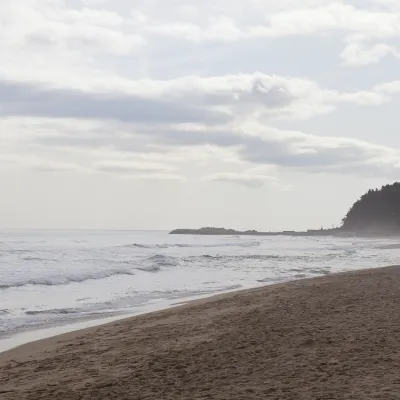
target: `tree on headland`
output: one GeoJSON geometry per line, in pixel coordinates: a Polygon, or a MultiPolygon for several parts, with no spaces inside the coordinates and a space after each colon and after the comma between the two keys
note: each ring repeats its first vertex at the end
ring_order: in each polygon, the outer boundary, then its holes
{"type": "Polygon", "coordinates": [[[370,190],[354,203],[342,221],[343,222],[342,229],[355,232],[373,232],[386,233],[400,232],[400,181],[390,185],[385,185],[380,189],[370,190]]]}

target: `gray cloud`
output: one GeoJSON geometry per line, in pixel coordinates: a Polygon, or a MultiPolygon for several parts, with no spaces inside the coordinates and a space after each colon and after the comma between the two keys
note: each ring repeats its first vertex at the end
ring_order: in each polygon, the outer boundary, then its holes
{"type": "Polygon", "coordinates": [[[33,116],[38,117],[113,120],[127,122],[159,124],[170,123],[191,123],[195,122],[210,123],[223,123],[228,121],[228,115],[222,112],[212,111],[205,108],[182,102],[174,102],[166,100],[153,99],[131,94],[113,93],[91,93],[70,89],[51,89],[38,85],[18,82],[0,81],[0,115],[5,116],[33,116]]]}
{"type": "Polygon", "coordinates": [[[42,146],[98,148],[106,147],[120,152],[143,153],[149,152],[162,153],[188,147],[194,148],[206,145],[235,150],[238,158],[254,165],[273,165],[288,169],[299,170],[315,173],[324,172],[340,173],[347,172],[354,173],[358,175],[364,170],[365,175],[372,173],[387,176],[398,170],[395,166],[397,154],[390,149],[355,140],[327,137],[322,141],[317,136],[273,130],[272,133],[265,127],[266,135],[261,134],[258,136],[231,131],[225,128],[200,130],[192,129],[181,130],[177,128],[167,127],[160,129],[150,126],[133,127],[128,124],[117,128],[110,126],[108,132],[88,132],[84,135],[64,135],[48,137],[36,137],[33,142],[42,146]],[[112,133],[122,130],[122,134],[112,133]]]}
{"type": "MultiPolygon", "coordinates": [[[[194,131],[164,130],[153,133],[157,138],[158,142],[170,146],[188,146],[211,145],[222,147],[236,147],[241,158],[253,164],[270,164],[288,168],[311,169],[315,172],[333,170],[339,166],[352,168],[354,164],[368,162],[374,154],[371,154],[371,148],[360,142],[349,140],[340,141],[334,140],[329,147],[329,141],[333,138],[327,138],[327,143],[322,147],[320,143],[312,142],[315,137],[308,135],[293,137],[286,137],[282,132],[282,137],[277,136],[269,137],[252,136],[243,134],[238,134],[228,131],[194,131]]],[[[380,156],[379,151],[374,156],[380,156]]]]}
{"type": "Polygon", "coordinates": [[[156,174],[166,174],[174,169],[166,165],[154,163],[139,162],[135,163],[129,162],[113,162],[104,162],[98,163],[92,166],[95,171],[102,172],[117,174],[145,174],[149,173],[156,174]]]}
{"type": "Polygon", "coordinates": [[[258,188],[264,185],[268,181],[274,180],[274,178],[272,177],[260,175],[243,173],[219,173],[210,175],[203,178],[204,181],[217,182],[230,183],[239,184],[251,188],[258,188]]]}

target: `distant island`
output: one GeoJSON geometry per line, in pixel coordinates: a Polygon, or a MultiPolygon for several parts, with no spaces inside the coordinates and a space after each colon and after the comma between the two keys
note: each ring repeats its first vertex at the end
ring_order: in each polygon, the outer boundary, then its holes
{"type": "Polygon", "coordinates": [[[265,232],[253,230],[241,231],[233,229],[229,229],[212,227],[203,227],[199,229],[177,229],[170,232],[170,234],[181,235],[231,235],[266,236],[328,236],[337,235],[339,231],[339,228],[329,229],[312,230],[302,231],[290,231],[272,232],[274,231],[265,232]]]}
{"type": "Polygon", "coordinates": [[[385,185],[380,189],[370,190],[359,198],[351,207],[342,221],[342,225],[338,228],[326,229],[309,229],[305,231],[286,231],[270,232],[272,231],[261,232],[254,230],[238,231],[240,230],[211,227],[205,227],[198,229],[177,229],[170,232],[170,234],[203,235],[238,235],[261,236],[358,236],[368,237],[400,236],[400,181],[390,185],[385,185]]]}

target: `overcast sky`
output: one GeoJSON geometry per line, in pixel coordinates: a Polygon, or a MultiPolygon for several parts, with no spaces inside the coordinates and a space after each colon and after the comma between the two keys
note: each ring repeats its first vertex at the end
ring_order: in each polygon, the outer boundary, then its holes
{"type": "Polygon", "coordinates": [[[221,226],[243,229],[298,229],[328,227],[338,224],[353,202],[365,191],[397,180],[400,175],[400,0],[364,0],[342,1],[313,0],[29,0],[0,0],[0,228],[169,229],[179,227],[221,226]]]}

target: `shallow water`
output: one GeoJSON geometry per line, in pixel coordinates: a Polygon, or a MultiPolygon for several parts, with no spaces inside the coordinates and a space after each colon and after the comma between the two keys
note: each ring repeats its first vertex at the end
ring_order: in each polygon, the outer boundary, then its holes
{"type": "Polygon", "coordinates": [[[396,241],[388,239],[276,237],[222,236],[177,236],[162,232],[136,231],[0,231],[0,337],[7,337],[21,331],[41,329],[51,326],[76,322],[84,318],[97,318],[115,314],[130,314],[162,307],[178,299],[196,297],[236,289],[253,287],[272,283],[345,271],[400,263],[400,249],[396,245],[396,241]]]}

